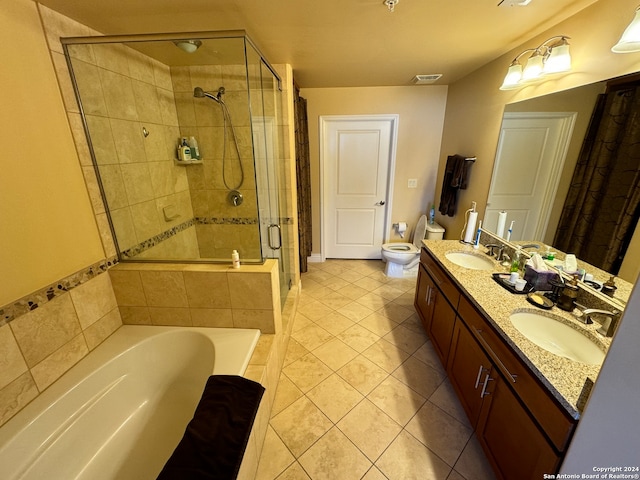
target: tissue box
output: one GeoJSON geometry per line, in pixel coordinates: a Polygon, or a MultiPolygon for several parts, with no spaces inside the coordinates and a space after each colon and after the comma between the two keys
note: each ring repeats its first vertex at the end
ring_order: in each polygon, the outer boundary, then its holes
{"type": "Polygon", "coordinates": [[[553,289],[549,282],[551,281],[558,280],[558,274],[553,271],[537,271],[530,266],[528,264],[525,268],[524,278],[528,284],[533,286],[534,290],[539,291],[549,291],[553,289]]]}

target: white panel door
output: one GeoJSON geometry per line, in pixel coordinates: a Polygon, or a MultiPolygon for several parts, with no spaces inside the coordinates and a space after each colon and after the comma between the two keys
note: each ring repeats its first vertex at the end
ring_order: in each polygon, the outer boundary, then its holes
{"type": "Polygon", "coordinates": [[[395,159],[395,139],[398,119],[397,115],[378,116],[343,116],[321,117],[321,154],[323,194],[323,255],[328,258],[379,259],[388,220],[391,178],[395,159]]]}
{"type": "Polygon", "coordinates": [[[497,149],[492,180],[487,202],[483,227],[490,231],[496,232],[499,211],[507,211],[507,229],[511,221],[515,221],[511,240],[543,239],[552,203],[555,196],[571,135],[575,118],[575,113],[507,113],[504,116],[497,149]]]}

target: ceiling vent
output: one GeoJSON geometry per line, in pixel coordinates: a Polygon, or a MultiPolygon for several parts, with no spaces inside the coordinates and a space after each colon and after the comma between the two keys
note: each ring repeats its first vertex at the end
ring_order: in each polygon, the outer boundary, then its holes
{"type": "Polygon", "coordinates": [[[443,74],[426,74],[424,75],[417,75],[413,78],[412,82],[417,85],[431,84],[435,82],[441,78],[443,74]]]}
{"type": "Polygon", "coordinates": [[[526,6],[533,0],[502,0],[498,3],[498,7],[507,7],[522,6],[526,6]]]}

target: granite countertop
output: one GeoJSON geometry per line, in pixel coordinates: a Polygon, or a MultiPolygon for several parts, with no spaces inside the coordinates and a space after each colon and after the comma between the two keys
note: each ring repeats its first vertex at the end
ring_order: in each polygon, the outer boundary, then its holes
{"type": "Polygon", "coordinates": [[[488,259],[492,258],[484,254],[486,248],[475,249],[456,240],[424,240],[423,244],[429,250],[444,269],[448,271],[461,290],[466,293],[470,300],[487,318],[506,341],[554,396],[565,408],[570,415],[577,419],[580,415],[576,405],[587,377],[595,382],[602,365],[587,365],[551,353],[537,346],[518,331],[509,320],[510,314],[517,310],[533,311],[543,315],[550,313],[555,317],[561,317],[563,322],[583,333],[597,343],[606,352],[611,342],[611,338],[606,338],[595,332],[601,326],[596,322],[591,325],[585,325],[576,320],[575,316],[554,306],[551,310],[543,310],[535,307],[526,300],[526,295],[513,294],[496,283],[491,277],[492,273],[505,272],[504,268],[494,261],[495,270],[473,270],[459,266],[448,260],[445,255],[449,252],[462,251],[476,254],[488,259]]]}

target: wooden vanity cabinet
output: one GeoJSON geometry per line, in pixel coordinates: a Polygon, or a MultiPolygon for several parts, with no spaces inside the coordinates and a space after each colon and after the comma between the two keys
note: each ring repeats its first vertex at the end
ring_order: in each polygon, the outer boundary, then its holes
{"type": "Polygon", "coordinates": [[[431,340],[435,350],[443,364],[446,365],[456,317],[456,309],[460,296],[458,288],[453,284],[448,276],[433,260],[427,252],[423,249],[421,256],[421,261],[419,269],[414,305],[420,317],[424,328],[431,340]]]}
{"type": "Polygon", "coordinates": [[[435,261],[427,251],[423,248],[415,302],[416,308],[448,373],[451,382],[467,414],[479,440],[498,478],[506,480],[517,479],[540,479],[545,474],[556,473],[571,438],[576,422],[557,401],[484,316],[454,284],[451,278],[435,261]],[[436,298],[445,297],[443,292],[453,286],[457,295],[455,307],[447,301],[448,297],[441,299],[449,308],[447,315],[438,311],[436,298]]]}

